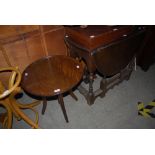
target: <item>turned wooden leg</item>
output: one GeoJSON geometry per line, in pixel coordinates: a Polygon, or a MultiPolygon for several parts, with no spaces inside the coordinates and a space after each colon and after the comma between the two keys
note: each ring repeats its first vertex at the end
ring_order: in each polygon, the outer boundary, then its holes
{"type": "Polygon", "coordinates": [[[94,104],[95,96],[94,97],[93,85],[94,77],[94,73],[90,73],[89,78],[89,90],[88,94],[86,98],[89,105],[90,105],[94,104]]]}
{"type": "Polygon", "coordinates": [[[75,94],[74,94],[72,90],[69,91],[69,92],[72,97],[77,101],[78,99],[75,94]]]}
{"type": "Polygon", "coordinates": [[[90,73],[89,78],[89,94],[91,95],[95,94],[93,92],[93,87],[94,75],[93,73],[90,73]]]}
{"type": "Polygon", "coordinates": [[[46,98],[43,98],[43,103],[42,112],[42,116],[44,114],[47,106],[47,102],[46,98]]]}
{"type": "Polygon", "coordinates": [[[86,69],[84,72],[83,80],[87,85],[89,82],[89,73],[86,69]]]}
{"type": "Polygon", "coordinates": [[[69,122],[68,119],[65,107],[62,94],[58,95],[58,101],[60,105],[65,119],[67,123],[69,122]]]}

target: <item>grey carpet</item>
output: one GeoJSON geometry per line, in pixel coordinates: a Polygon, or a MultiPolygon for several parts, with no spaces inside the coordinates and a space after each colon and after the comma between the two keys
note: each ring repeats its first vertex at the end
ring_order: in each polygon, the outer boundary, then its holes
{"type": "MultiPolygon", "coordinates": [[[[124,81],[120,84],[107,92],[105,97],[103,98],[98,97],[95,102],[92,106],[87,105],[85,98],[76,90],[74,93],[78,96],[78,101],[76,101],[69,95],[64,97],[64,100],[69,120],[69,123],[66,123],[64,118],[60,107],[57,100],[52,100],[48,102],[47,108],[45,114],[41,115],[42,104],[36,107],[39,113],[39,124],[41,128],[48,129],[138,129],[155,128],[155,118],[145,118],[141,116],[138,116],[137,111],[137,102],[141,101],[147,104],[149,102],[155,99],[155,64],[146,72],[142,71],[138,66],[137,70],[133,72],[131,76],[129,81],[124,81]]],[[[23,121],[16,121],[14,118],[13,129],[19,129],[17,128],[24,129],[31,127],[23,121]]],[[[29,102],[33,100],[25,94],[20,100],[25,103],[29,102]]],[[[34,114],[29,110],[25,110],[25,114],[26,113],[34,120],[34,114]]],[[[99,83],[101,78],[98,76],[94,83],[94,86],[97,87],[99,83]]]]}

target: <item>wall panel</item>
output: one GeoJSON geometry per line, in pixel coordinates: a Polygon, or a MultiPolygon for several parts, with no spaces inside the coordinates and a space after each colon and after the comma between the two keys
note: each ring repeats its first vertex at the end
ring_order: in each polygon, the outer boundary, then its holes
{"type": "MultiPolygon", "coordinates": [[[[66,46],[64,42],[64,27],[60,25],[46,25],[42,26],[34,25],[27,25],[19,26],[21,25],[14,26],[16,25],[10,26],[12,25],[8,26],[2,25],[4,26],[0,26],[0,42],[4,49],[5,49],[7,56],[8,56],[12,66],[19,66],[20,71],[22,72],[25,68],[28,65],[32,62],[42,57],[46,56],[46,52],[49,55],[54,55],[58,54],[62,55],[66,55],[67,51],[66,46]],[[44,45],[43,41],[44,39],[45,43],[44,45]],[[47,49],[47,52],[44,50],[47,49]]],[[[0,51],[0,67],[6,67],[8,66],[5,59],[3,53],[2,55],[2,51],[0,51]]],[[[3,77],[3,80],[5,76],[0,76],[0,81],[3,77]]]]}

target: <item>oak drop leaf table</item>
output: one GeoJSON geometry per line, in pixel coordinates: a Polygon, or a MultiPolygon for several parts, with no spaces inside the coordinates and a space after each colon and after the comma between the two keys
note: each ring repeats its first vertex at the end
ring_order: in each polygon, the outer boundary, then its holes
{"type": "Polygon", "coordinates": [[[88,104],[90,105],[94,104],[95,99],[99,96],[102,98],[108,90],[113,88],[116,85],[126,79],[129,79],[131,71],[133,70],[134,62],[132,62],[136,59],[131,59],[132,55],[137,55],[138,51],[138,47],[134,52],[133,49],[137,47],[140,42],[134,43],[132,40],[126,43],[124,43],[125,40],[129,40],[133,36],[141,36],[141,39],[143,39],[143,35],[139,35],[145,32],[144,26],[124,25],[89,25],[83,29],[79,26],[66,26],[66,34],[64,39],[68,48],[68,55],[72,57],[81,59],[85,62],[86,66],[86,73],[84,79],[85,83],[88,83],[88,89],[87,89],[81,85],[78,88],[79,92],[86,98],[88,104]],[[98,70],[102,75],[103,79],[100,83],[99,89],[95,90],[93,84],[95,80],[98,70]],[[112,69],[115,72],[108,76],[105,71],[111,72],[112,69]],[[129,48],[123,49],[124,46],[130,47],[129,48]],[[126,67],[121,64],[128,64],[126,67]],[[102,74],[100,71],[102,67],[102,74]],[[117,70],[119,67],[119,73],[117,70]],[[130,62],[128,61],[130,57],[130,62]],[[94,55],[98,55],[97,57],[94,55]],[[100,55],[97,54],[100,53],[100,55]]]}
{"type": "Polygon", "coordinates": [[[63,99],[63,93],[69,92],[72,97],[77,100],[77,97],[73,94],[72,90],[80,81],[82,79],[84,67],[83,67],[82,63],[77,60],[67,56],[59,55],[53,55],[55,56],[50,56],[42,58],[34,62],[27,67],[24,71],[22,75],[22,80],[21,85],[25,92],[26,92],[31,95],[42,98],[43,102],[42,115],[43,113],[44,115],[47,104],[47,99],[48,97],[57,96],[58,98],[58,102],[60,105],[65,119],[68,123],[68,119],[63,99]]]}

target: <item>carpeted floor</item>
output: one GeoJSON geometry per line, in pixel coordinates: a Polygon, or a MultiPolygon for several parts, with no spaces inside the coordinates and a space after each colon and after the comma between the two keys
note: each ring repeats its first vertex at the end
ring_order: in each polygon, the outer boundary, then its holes
{"type": "MultiPolygon", "coordinates": [[[[137,102],[141,101],[147,104],[149,102],[155,99],[155,64],[146,72],[142,71],[138,66],[137,70],[133,72],[129,81],[124,81],[120,84],[107,92],[106,96],[103,98],[98,97],[95,102],[92,106],[87,105],[85,98],[76,90],[74,93],[78,96],[78,101],[76,101],[69,95],[64,98],[65,105],[69,120],[69,123],[66,123],[64,118],[60,107],[57,100],[52,100],[48,102],[47,108],[45,114],[41,115],[42,104],[35,108],[39,111],[39,123],[41,128],[48,129],[108,129],[128,129],[155,128],[155,118],[145,118],[141,116],[138,116],[137,106],[137,102]]],[[[23,129],[30,128],[24,121],[19,121],[19,122],[14,119],[13,127],[14,129],[19,128],[23,129]]],[[[19,100],[26,103],[31,101],[34,99],[29,98],[25,93],[23,97],[19,100]]],[[[31,118],[35,118],[31,111],[26,110],[25,111],[31,118]]],[[[94,83],[95,87],[99,84],[100,80],[99,76],[94,83]]]]}

